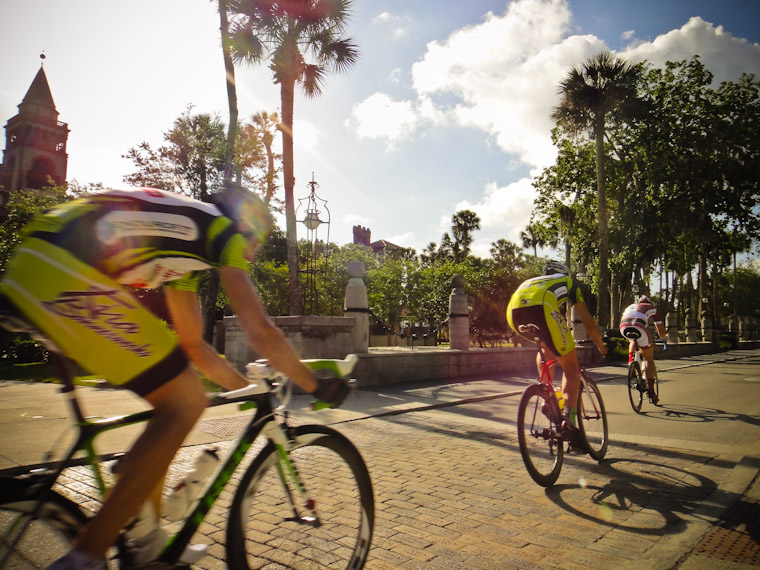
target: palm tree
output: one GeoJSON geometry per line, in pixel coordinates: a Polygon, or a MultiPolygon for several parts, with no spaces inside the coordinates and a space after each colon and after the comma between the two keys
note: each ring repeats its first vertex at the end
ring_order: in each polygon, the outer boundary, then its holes
{"type": "Polygon", "coordinates": [[[495,263],[500,267],[505,268],[509,268],[513,271],[519,269],[522,265],[522,260],[523,256],[518,245],[504,238],[500,238],[495,242],[493,242],[489,251],[495,263]]]}
{"type": "Polygon", "coordinates": [[[536,226],[529,224],[524,230],[520,232],[520,236],[521,242],[524,248],[528,248],[533,250],[533,257],[537,257],[537,247],[546,245],[545,241],[537,230],[536,226]]]}
{"type": "Polygon", "coordinates": [[[479,229],[481,220],[477,214],[470,210],[461,210],[452,217],[452,233],[454,240],[454,253],[455,261],[462,261],[469,255],[472,242],[472,232],[479,229]]]}
{"type": "Polygon", "coordinates": [[[291,315],[303,314],[299,280],[298,256],[294,196],[293,120],[295,86],[298,82],[307,96],[312,97],[319,95],[327,70],[344,71],[354,64],[358,57],[358,51],[352,40],[343,35],[352,4],[351,0],[226,0],[231,14],[237,15],[229,27],[232,40],[232,54],[235,61],[258,63],[268,59],[275,83],[280,85],[281,107],[281,129],[283,145],[283,162],[289,277],[289,311],[291,315]]]}
{"type": "Polygon", "coordinates": [[[604,161],[604,144],[606,120],[609,114],[637,97],[637,86],[640,75],[640,68],[613,56],[608,52],[602,52],[590,58],[580,67],[574,67],[560,84],[561,101],[552,114],[558,124],[572,134],[591,129],[595,143],[598,217],[599,261],[598,318],[603,326],[608,327],[611,315],[609,288],[609,240],[604,161]]]}

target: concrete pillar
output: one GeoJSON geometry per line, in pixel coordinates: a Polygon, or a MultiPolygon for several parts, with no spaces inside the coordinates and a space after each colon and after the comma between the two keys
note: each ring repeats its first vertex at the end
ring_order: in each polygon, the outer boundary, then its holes
{"type": "Polygon", "coordinates": [[[349,317],[353,316],[355,320],[354,347],[354,352],[359,353],[368,353],[369,343],[369,314],[367,290],[363,278],[366,272],[364,264],[358,261],[353,261],[349,263],[347,270],[349,277],[349,281],[345,293],[345,301],[344,308],[345,316],[349,317]]]}
{"type": "Polygon", "coordinates": [[[587,332],[583,323],[579,315],[575,306],[572,306],[571,310],[572,326],[572,334],[575,341],[584,340],[589,339],[587,332]]]}
{"type": "Polygon", "coordinates": [[[672,313],[667,313],[665,317],[666,336],[668,344],[677,344],[679,340],[678,329],[678,324],[677,315],[672,313]]]}
{"type": "Polygon", "coordinates": [[[713,328],[712,321],[707,312],[703,311],[701,316],[701,320],[702,342],[713,342],[713,328]]]}
{"type": "Polygon", "coordinates": [[[469,316],[467,296],[464,290],[465,282],[463,276],[458,274],[452,277],[452,291],[449,302],[449,327],[450,345],[451,349],[464,350],[469,350],[469,316]]]}
{"type": "Polygon", "coordinates": [[[743,317],[739,317],[738,321],[738,333],[739,337],[738,337],[740,341],[745,341],[749,340],[749,337],[747,324],[747,319],[743,317]]]}
{"type": "Polygon", "coordinates": [[[697,331],[695,319],[692,314],[692,310],[687,308],[685,312],[686,332],[687,342],[693,343],[697,343],[697,331]]]}

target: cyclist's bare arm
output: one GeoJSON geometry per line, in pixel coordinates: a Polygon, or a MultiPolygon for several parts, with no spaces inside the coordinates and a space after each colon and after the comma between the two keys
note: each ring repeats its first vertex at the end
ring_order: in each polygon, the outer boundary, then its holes
{"type": "Polygon", "coordinates": [[[656,328],[660,339],[665,340],[666,338],[666,330],[663,323],[656,322],[655,325],[656,328]]]}
{"type": "Polygon", "coordinates": [[[601,333],[596,323],[590,313],[585,302],[579,302],[574,305],[589,336],[596,346],[601,354],[604,355],[607,353],[607,347],[603,342],[601,333]]]}
{"type": "Polygon", "coordinates": [[[288,377],[306,391],[313,392],[317,386],[314,373],[299,360],[299,356],[290,345],[281,331],[272,323],[262,305],[247,272],[239,268],[221,267],[219,270],[223,286],[231,301],[239,322],[249,343],[256,352],[268,360],[270,365],[288,377]]]}
{"type": "Polygon", "coordinates": [[[198,297],[195,292],[177,290],[166,286],[165,291],[166,302],[172,318],[174,330],[176,331],[180,345],[194,365],[206,376],[217,384],[228,390],[237,390],[247,386],[248,382],[229,362],[222,358],[216,350],[203,339],[203,321],[198,297]]]}

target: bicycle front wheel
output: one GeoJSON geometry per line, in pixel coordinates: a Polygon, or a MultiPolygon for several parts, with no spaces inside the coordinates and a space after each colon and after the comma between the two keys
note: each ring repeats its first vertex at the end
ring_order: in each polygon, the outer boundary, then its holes
{"type": "Polygon", "coordinates": [[[4,570],[25,570],[44,569],[66,553],[71,549],[71,543],[87,520],[85,515],[74,502],[52,491],[41,491],[39,496],[35,495],[33,479],[3,478],[0,482],[0,567],[4,570]]]}
{"type": "Polygon", "coordinates": [[[642,405],[644,393],[646,389],[644,382],[642,378],[642,373],[638,362],[633,361],[629,364],[628,371],[628,375],[627,379],[629,399],[632,407],[636,414],[640,412],[642,405]]]}
{"type": "Polygon", "coordinates": [[[350,441],[338,432],[326,426],[308,425],[293,428],[293,441],[288,452],[281,454],[272,442],[268,443],[244,474],[232,502],[227,532],[227,552],[230,568],[304,569],[309,568],[359,569],[363,567],[369,551],[374,525],[374,498],[370,475],[360,454],[350,441]]]}
{"type": "Polygon", "coordinates": [[[521,456],[528,471],[533,480],[541,486],[548,487],[555,483],[559,475],[563,460],[563,446],[554,424],[550,419],[550,403],[547,398],[547,391],[542,385],[536,384],[527,388],[521,398],[518,409],[517,422],[518,439],[521,456]]]}
{"type": "Polygon", "coordinates": [[[608,421],[601,394],[597,385],[590,377],[582,372],[581,377],[582,381],[577,410],[578,426],[585,439],[588,453],[593,459],[600,461],[604,458],[608,445],[608,421]]]}

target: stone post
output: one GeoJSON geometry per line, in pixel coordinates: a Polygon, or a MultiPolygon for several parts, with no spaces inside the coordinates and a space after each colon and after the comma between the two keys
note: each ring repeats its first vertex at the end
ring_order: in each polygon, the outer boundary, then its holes
{"type": "Polygon", "coordinates": [[[369,343],[369,318],[368,299],[366,286],[363,280],[365,273],[365,265],[361,262],[353,261],[348,264],[347,269],[349,280],[345,293],[344,313],[348,317],[354,316],[355,321],[354,344],[353,352],[357,353],[368,353],[369,343]]]}
{"type": "Polygon", "coordinates": [[[679,340],[678,329],[678,322],[677,315],[670,312],[666,314],[665,320],[666,334],[668,344],[677,344],[679,340]]]}
{"type": "Polygon", "coordinates": [[[714,342],[714,332],[712,320],[707,312],[703,310],[701,318],[702,342],[714,342]]]}
{"type": "Polygon", "coordinates": [[[690,308],[687,308],[685,312],[685,318],[687,342],[692,343],[697,343],[697,330],[695,320],[693,316],[690,308]]]}
{"type": "Polygon", "coordinates": [[[464,288],[465,282],[463,276],[458,274],[453,276],[451,284],[452,286],[452,291],[449,302],[449,326],[450,348],[460,350],[469,350],[469,316],[467,298],[464,288]]]}
{"type": "Polygon", "coordinates": [[[572,306],[571,310],[572,326],[572,334],[575,341],[584,340],[589,339],[587,332],[583,323],[578,314],[576,307],[572,306]]]}

